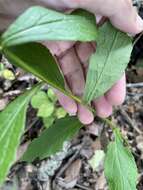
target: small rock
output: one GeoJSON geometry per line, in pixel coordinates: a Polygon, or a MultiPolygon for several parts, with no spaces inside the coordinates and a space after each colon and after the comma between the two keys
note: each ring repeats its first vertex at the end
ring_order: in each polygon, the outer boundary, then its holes
{"type": "Polygon", "coordinates": [[[4,110],[8,103],[8,99],[6,98],[2,99],[0,99],[0,111],[4,110]]]}

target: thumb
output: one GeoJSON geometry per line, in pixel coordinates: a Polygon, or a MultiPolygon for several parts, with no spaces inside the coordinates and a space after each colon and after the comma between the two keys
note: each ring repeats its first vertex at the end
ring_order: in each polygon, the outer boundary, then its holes
{"type": "Polygon", "coordinates": [[[95,15],[98,14],[102,16],[108,17],[113,25],[117,28],[125,32],[132,34],[136,34],[141,32],[142,30],[143,32],[143,21],[139,15],[138,15],[136,10],[134,6],[133,8],[132,1],[130,0],[117,0],[119,1],[111,0],[88,0],[84,0],[86,1],[80,0],[70,0],[77,3],[77,7],[86,9],[87,10],[95,14],[95,15]]]}
{"type": "Polygon", "coordinates": [[[110,20],[113,25],[117,28],[123,31],[131,34],[135,34],[139,33],[143,31],[143,21],[139,15],[138,16],[137,12],[134,7],[129,8],[129,7],[125,9],[123,13],[123,10],[120,10],[120,12],[116,13],[108,18],[110,19],[110,20]]]}

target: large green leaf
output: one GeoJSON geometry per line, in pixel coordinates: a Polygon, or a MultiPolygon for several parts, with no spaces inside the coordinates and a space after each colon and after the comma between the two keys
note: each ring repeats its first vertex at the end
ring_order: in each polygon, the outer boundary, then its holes
{"type": "Polygon", "coordinates": [[[75,12],[75,14],[68,15],[41,7],[40,6],[36,6],[29,9],[16,20],[3,35],[2,38],[2,42],[3,46],[9,46],[24,43],[26,42],[46,40],[57,40],[88,41],[92,41],[96,39],[97,35],[97,30],[95,22],[94,16],[89,13],[79,15],[81,14],[75,12]]]}
{"type": "Polygon", "coordinates": [[[31,97],[32,97],[39,88],[40,87],[36,87],[31,90],[20,96],[7,106],[5,110],[2,112],[0,112],[0,184],[2,184],[7,174],[10,167],[15,160],[16,155],[16,151],[18,146],[20,142],[20,138],[24,130],[25,124],[26,113],[27,107],[31,97]]]}
{"type": "Polygon", "coordinates": [[[38,158],[43,159],[54,154],[62,148],[64,142],[72,138],[79,130],[83,125],[79,122],[79,120],[74,117],[68,117],[61,119],[57,120],[55,124],[49,128],[43,131],[42,134],[29,145],[28,149],[21,160],[31,162],[36,158],[38,158]]]}
{"type": "Polygon", "coordinates": [[[95,98],[97,98],[103,95],[106,91],[110,89],[117,80],[122,76],[125,69],[130,59],[130,57],[132,49],[132,41],[130,37],[116,29],[108,22],[103,25],[99,30],[99,36],[97,40],[97,46],[96,53],[92,55],[88,71],[86,85],[84,95],[84,101],[88,103],[95,98]]]}
{"type": "Polygon", "coordinates": [[[114,132],[115,137],[115,141],[110,143],[108,147],[108,149],[105,161],[105,173],[110,189],[111,190],[136,190],[137,177],[138,175],[136,165],[132,154],[129,148],[127,147],[123,144],[123,140],[119,130],[117,128],[114,132]]]}
{"type": "Polygon", "coordinates": [[[50,53],[48,49],[44,46],[38,43],[27,43],[29,44],[25,44],[17,46],[6,48],[4,49],[4,53],[8,60],[13,64],[17,66],[22,68],[27,71],[30,72],[41,79],[42,80],[48,83],[52,86],[62,91],[64,91],[64,80],[62,74],[61,74],[57,64],[53,57],[50,53]]]}

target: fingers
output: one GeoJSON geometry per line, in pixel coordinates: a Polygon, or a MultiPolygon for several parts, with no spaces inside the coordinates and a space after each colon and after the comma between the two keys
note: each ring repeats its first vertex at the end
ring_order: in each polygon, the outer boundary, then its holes
{"type": "Polygon", "coordinates": [[[43,42],[43,46],[44,44],[49,50],[50,48],[51,53],[54,55],[59,56],[63,56],[66,52],[67,50],[74,46],[75,42],[69,42],[65,41],[67,42],[62,41],[64,42],[59,41],[61,42],[57,41],[52,42],[54,41],[49,41],[47,42],[43,42]]]}
{"type": "Polygon", "coordinates": [[[77,54],[80,60],[80,61],[83,65],[84,69],[87,69],[89,61],[90,56],[95,52],[95,47],[91,44],[93,43],[77,43],[75,46],[77,54]]]}
{"type": "Polygon", "coordinates": [[[97,116],[102,117],[100,118],[105,118],[110,116],[112,113],[112,105],[108,102],[104,96],[100,97],[99,99],[95,100],[93,104],[94,104],[96,111],[97,116]]]}
{"type": "MultiPolygon", "coordinates": [[[[61,68],[66,79],[68,85],[74,94],[78,96],[82,96],[85,84],[83,69],[81,65],[81,63],[83,60],[83,63],[88,62],[89,57],[93,51],[94,48],[88,43],[86,43],[82,45],[79,44],[75,49],[73,47],[74,43],[68,42],[49,42],[45,44],[51,51],[54,55],[58,56],[58,60],[61,68]],[[85,55],[83,59],[83,54],[85,55]],[[81,62],[80,57],[82,60],[81,62]],[[80,51],[81,48],[81,53],[80,51]],[[80,52],[79,54],[77,53],[80,52]]],[[[80,121],[84,124],[88,124],[92,122],[94,118],[92,113],[84,107],[80,105],[77,105],[75,101],[66,96],[58,91],[56,93],[59,101],[60,103],[64,108],[70,115],[74,115],[77,113],[78,116],[80,121]]]]}
{"type": "Polygon", "coordinates": [[[119,29],[123,31],[127,32],[131,34],[135,34],[140,33],[143,29],[143,21],[139,15],[138,15],[136,10],[131,4],[131,0],[127,3],[125,0],[124,6],[123,4],[119,10],[117,11],[120,11],[116,13],[109,17],[110,20],[113,25],[119,29]]]}
{"type": "Polygon", "coordinates": [[[91,112],[85,107],[81,105],[77,105],[74,100],[71,99],[60,92],[58,91],[56,91],[56,94],[58,98],[59,102],[67,112],[71,115],[75,115],[77,114],[79,119],[81,122],[82,123],[85,125],[92,123],[94,119],[94,117],[92,113],[93,112],[91,112]]]}
{"type": "Polygon", "coordinates": [[[76,55],[74,48],[70,49],[63,57],[59,59],[59,63],[65,77],[67,81],[68,85],[74,94],[78,96],[81,96],[83,92],[85,83],[82,67],[80,63],[80,61],[76,55]]]}
{"type": "MultiPolygon", "coordinates": [[[[73,47],[69,52],[65,53],[67,54],[63,56],[63,57],[59,59],[59,63],[64,74],[68,84],[73,93],[74,94],[78,96],[82,96],[85,84],[85,81],[82,67],[78,56],[77,55],[77,54],[73,47]]],[[[82,105],[78,105],[77,115],[78,115],[80,121],[85,124],[88,124],[92,122],[94,118],[93,114],[83,106],[82,105]]],[[[62,101],[59,98],[60,102],[62,101]]]]}
{"type": "Polygon", "coordinates": [[[89,111],[86,107],[82,105],[78,105],[78,117],[81,122],[86,125],[87,125],[93,122],[94,118],[93,114],[91,114],[93,113],[89,111]]]}
{"type": "Polygon", "coordinates": [[[124,102],[126,94],[126,81],[125,72],[124,74],[120,80],[107,92],[105,96],[107,100],[111,105],[115,106],[120,105],[124,102]]]}
{"type": "Polygon", "coordinates": [[[111,0],[96,0],[96,3],[95,0],[88,0],[84,1],[82,0],[78,0],[78,4],[77,5],[78,7],[86,9],[94,13],[104,16],[108,17],[113,25],[123,31],[126,32],[133,34],[135,34],[141,32],[143,29],[143,21],[138,15],[135,9],[132,5],[132,1],[130,0],[117,0],[119,1],[111,0]]]}
{"type": "Polygon", "coordinates": [[[76,102],[67,96],[66,96],[62,93],[56,90],[55,92],[59,101],[59,102],[64,109],[71,115],[76,115],[77,111],[77,106],[76,102]]]}
{"type": "Polygon", "coordinates": [[[112,106],[116,106],[122,104],[125,98],[126,92],[126,84],[125,73],[122,78],[105,94],[105,96],[99,98],[98,100],[94,101],[94,105],[96,110],[97,115],[102,118],[105,118],[111,115],[112,113],[112,106]]]}
{"type": "MultiPolygon", "coordinates": [[[[72,91],[75,95],[81,95],[83,91],[82,91],[84,87],[84,78],[82,69],[78,59],[76,56],[74,49],[75,48],[72,48],[68,51],[67,51],[65,55],[62,56],[64,57],[59,58],[59,63],[65,77],[68,85],[72,91]]],[[[57,91],[56,93],[59,101],[60,103],[69,114],[74,115],[77,113],[77,105],[75,101],[61,93],[62,92],[57,91]]],[[[60,55],[56,53],[58,52],[61,52],[61,50],[59,51],[58,49],[58,51],[53,47],[57,45],[61,47],[61,43],[53,44],[52,43],[49,45],[52,45],[52,50],[55,54],[60,55]]],[[[73,45],[68,43],[68,44],[65,46],[69,48],[69,45],[73,45]]],[[[62,42],[62,46],[63,48],[63,44],[62,42]]],[[[51,46],[50,47],[51,49],[51,46]]]]}
{"type": "MultiPolygon", "coordinates": [[[[88,43],[79,43],[75,45],[75,50],[73,47],[69,50],[67,50],[66,54],[59,58],[59,63],[62,70],[67,80],[68,85],[71,89],[74,94],[80,97],[83,93],[85,82],[83,71],[83,69],[81,65],[81,63],[83,64],[85,69],[87,68],[89,58],[91,55],[95,50],[95,45],[93,46],[92,44],[88,43]]],[[[96,109],[97,115],[104,118],[110,116],[112,113],[112,106],[121,104],[123,101],[125,97],[126,90],[125,85],[125,73],[124,75],[121,80],[120,80],[107,92],[105,96],[102,97],[95,101],[94,100],[94,105],[96,109]]],[[[79,119],[83,124],[90,124],[94,119],[94,117],[92,113],[83,106],[81,105],[77,105],[75,101],[66,96],[59,92],[57,92],[57,94],[60,104],[64,107],[66,111],[72,115],[78,114],[79,119]]]]}

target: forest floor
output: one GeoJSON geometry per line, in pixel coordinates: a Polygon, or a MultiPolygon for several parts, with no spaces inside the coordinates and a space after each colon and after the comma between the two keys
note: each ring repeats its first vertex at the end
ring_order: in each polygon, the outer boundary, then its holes
{"type": "MultiPolygon", "coordinates": [[[[103,170],[104,156],[104,150],[108,142],[108,140],[111,135],[111,130],[96,117],[93,124],[82,129],[78,135],[70,142],[65,143],[62,151],[51,157],[41,161],[38,160],[31,164],[18,162],[12,167],[6,182],[1,190],[78,190],[104,190],[108,189],[103,170]]],[[[127,77],[127,94],[125,103],[121,106],[115,108],[112,118],[120,127],[122,132],[129,140],[138,168],[139,173],[138,184],[138,190],[143,190],[143,36],[137,36],[138,40],[134,48],[129,66],[126,73],[127,77]]],[[[30,74],[28,74],[19,69],[12,66],[3,58],[3,64],[5,64],[6,68],[11,70],[14,74],[16,78],[13,80],[7,80],[3,78],[0,78],[0,111],[2,111],[10,101],[20,94],[26,89],[31,87],[35,82],[36,79],[30,74]]],[[[29,139],[36,138],[42,126],[41,120],[37,119],[35,111],[29,108],[27,123],[27,131],[25,135],[29,139]]],[[[19,148],[18,154],[18,158],[20,157],[27,146],[27,142],[25,139],[19,148]]],[[[143,17],[143,6],[139,10],[142,17],[143,17]]]]}

